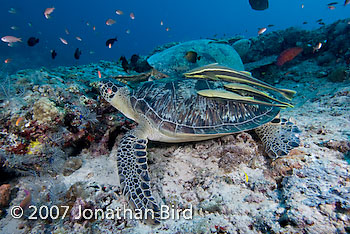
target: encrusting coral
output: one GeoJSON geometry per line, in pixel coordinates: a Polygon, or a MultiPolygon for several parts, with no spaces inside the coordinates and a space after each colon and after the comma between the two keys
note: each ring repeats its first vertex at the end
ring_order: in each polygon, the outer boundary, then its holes
{"type": "Polygon", "coordinates": [[[0,186],[0,207],[4,207],[8,205],[10,197],[10,192],[11,188],[10,184],[4,184],[0,186]]]}
{"type": "Polygon", "coordinates": [[[56,107],[54,103],[49,100],[49,98],[43,97],[42,96],[33,106],[33,119],[37,121],[38,121],[39,124],[49,124],[54,120],[57,118],[62,118],[62,113],[56,107]]]}

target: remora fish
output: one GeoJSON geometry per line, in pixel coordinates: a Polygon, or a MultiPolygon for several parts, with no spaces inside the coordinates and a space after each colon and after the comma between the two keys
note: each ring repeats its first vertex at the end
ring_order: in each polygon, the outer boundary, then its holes
{"type": "Polygon", "coordinates": [[[290,101],[296,92],[292,90],[284,89],[280,89],[273,86],[269,84],[259,80],[251,76],[250,72],[240,71],[227,67],[214,64],[208,65],[193,69],[188,72],[184,73],[184,76],[188,78],[206,78],[214,80],[222,80],[230,82],[236,82],[246,84],[250,84],[259,86],[268,89],[275,91],[281,94],[290,101]]]}
{"type": "Polygon", "coordinates": [[[255,100],[254,97],[244,96],[228,91],[224,90],[217,90],[209,89],[205,89],[197,92],[200,95],[205,97],[214,98],[219,98],[235,100],[239,102],[244,102],[248,103],[265,105],[270,106],[275,106],[284,108],[289,106],[282,104],[277,104],[265,102],[263,101],[255,100]]]}
{"type": "Polygon", "coordinates": [[[235,83],[228,83],[230,84],[225,84],[224,87],[229,90],[241,93],[245,93],[249,95],[251,94],[260,96],[264,98],[271,99],[269,100],[275,101],[287,107],[292,107],[294,106],[289,103],[287,103],[279,100],[275,98],[260,90],[259,90],[247,85],[235,83]]]}

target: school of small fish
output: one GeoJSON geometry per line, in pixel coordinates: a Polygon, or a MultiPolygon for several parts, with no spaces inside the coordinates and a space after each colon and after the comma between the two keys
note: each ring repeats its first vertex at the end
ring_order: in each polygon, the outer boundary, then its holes
{"type": "MultiPolygon", "coordinates": [[[[7,43],[9,47],[13,47],[17,42],[22,42],[22,38],[14,36],[8,35],[2,37],[1,40],[6,43],[7,43]]],[[[48,20],[52,18],[51,16],[56,9],[55,7],[46,7],[43,12],[44,17],[48,20]]],[[[34,37],[30,37],[27,41],[28,46],[32,47],[39,43],[39,38],[34,37]]],[[[106,45],[108,48],[112,48],[113,44],[117,41],[117,37],[106,40],[106,45]]],[[[116,24],[116,20],[110,18],[105,21],[106,26],[110,26],[116,24]]],[[[74,53],[74,58],[79,59],[81,54],[82,54],[81,50],[77,48],[74,53]]],[[[65,45],[69,45],[68,40],[62,37],[58,37],[59,41],[65,45]]],[[[56,58],[57,54],[56,50],[52,49],[51,48],[50,52],[52,60],[56,58]]],[[[115,14],[120,16],[124,15],[124,11],[118,9],[115,10],[115,14]]],[[[86,22],[86,26],[91,27],[93,31],[96,31],[96,26],[89,23],[91,22],[86,22]]],[[[13,14],[17,14],[17,10],[14,8],[10,8],[7,13],[13,14]]],[[[130,11],[129,16],[131,20],[135,20],[135,13],[130,11]]],[[[19,27],[14,25],[9,28],[15,30],[19,30],[19,27]]],[[[4,63],[8,63],[13,60],[10,58],[4,59],[4,63]]],[[[69,29],[65,28],[64,31],[66,35],[70,35],[69,29]]],[[[79,36],[75,36],[75,39],[82,42],[82,38],[79,36]]],[[[131,33],[131,29],[126,29],[125,31],[126,35],[131,33]]],[[[28,21],[28,26],[32,28],[32,23],[28,21]]],[[[168,31],[171,29],[167,26],[164,30],[168,31]]],[[[91,55],[95,53],[94,51],[88,51],[91,55]]],[[[161,26],[163,26],[163,21],[161,21],[161,26]]]]}
{"type": "MultiPolygon", "coordinates": [[[[10,35],[6,35],[1,38],[1,41],[7,43],[9,47],[15,46],[17,42],[22,42],[22,38],[10,35]]],[[[280,59],[277,63],[281,66],[286,62],[292,57],[294,58],[299,53],[293,53],[300,50],[291,48],[291,49],[288,53],[284,51],[281,54],[282,56],[284,52],[287,55],[283,55],[288,59],[283,59],[283,56],[280,59]]],[[[53,16],[51,16],[56,10],[55,6],[45,8],[43,12],[45,19],[49,20],[53,16]]],[[[35,37],[30,37],[27,41],[28,46],[32,47],[39,43],[39,38],[35,37]]],[[[274,26],[273,24],[266,25],[268,26],[258,28],[258,35],[262,35],[270,28],[274,26]]],[[[107,40],[105,45],[109,48],[112,48],[113,44],[118,41],[116,37],[107,40]]],[[[340,3],[337,2],[330,2],[325,6],[331,10],[335,10],[337,5],[340,3]]],[[[108,18],[105,22],[106,26],[111,26],[117,23],[116,19],[108,18]]],[[[319,51],[324,43],[320,42],[312,47],[314,53],[319,51]]],[[[124,15],[124,11],[120,9],[116,9],[115,13],[118,17],[124,15]]],[[[52,59],[56,59],[57,54],[56,50],[51,49],[50,51],[52,59]]],[[[81,50],[77,49],[74,54],[75,59],[79,59],[81,54],[81,50]]],[[[14,14],[18,14],[18,10],[14,8],[10,8],[7,13],[14,14]]],[[[57,38],[60,40],[63,45],[68,45],[68,41],[62,37],[57,38]]],[[[130,20],[135,20],[135,13],[130,11],[129,16],[130,20]]],[[[93,31],[96,31],[96,26],[91,24],[85,21],[87,26],[92,28],[93,31]]],[[[325,25],[323,19],[319,19],[315,22],[320,25],[325,25]]],[[[343,6],[347,6],[350,2],[350,0],[344,0],[343,6]]],[[[14,25],[9,28],[18,31],[19,27],[14,25]]],[[[82,41],[82,38],[79,36],[75,36],[75,40],[82,41]]],[[[66,35],[70,35],[70,33],[66,27],[64,30],[66,35]]],[[[162,29],[168,32],[170,31],[170,27],[165,27],[162,29]]],[[[126,34],[130,34],[131,31],[128,27],[125,31],[126,34]]],[[[160,26],[164,26],[164,21],[160,19],[160,26]]],[[[3,62],[8,63],[11,61],[10,57],[3,62]]],[[[305,3],[302,3],[300,8],[305,9],[305,3]]],[[[32,22],[28,22],[28,26],[32,28],[32,22]]],[[[301,24],[305,25],[309,23],[305,21],[301,24]]],[[[93,54],[95,52],[90,50],[89,54],[93,54]]]]}

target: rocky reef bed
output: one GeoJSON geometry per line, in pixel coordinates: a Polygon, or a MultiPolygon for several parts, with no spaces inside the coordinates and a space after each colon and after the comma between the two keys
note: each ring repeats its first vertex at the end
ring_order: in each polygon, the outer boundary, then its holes
{"type": "MultiPolygon", "coordinates": [[[[239,43],[249,43],[249,48],[236,49],[244,63],[250,63],[252,73],[265,78],[277,86],[297,90],[297,95],[293,100],[294,108],[282,110],[283,117],[293,118],[302,131],[301,138],[302,146],[292,151],[287,157],[272,162],[264,152],[260,140],[251,132],[241,133],[217,139],[194,143],[178,144],[149,144],[149,162],[153,192],[159,202],[181,208],[193,207],[193,220],[169,219],[154,227],[143,224],[126,216],[116,220],[104,219],[100,216],[89,220],[77,217],[77,208],[97,210],[123,208],[126,202],[120,191],[115,159],[109,156],[111,151],[116,151],[118,141],[126,131],[135,127],[135,123],[127,119],[99,96],[96,86],[99,70],[103,77],[114,77],[127,74],[118,63],[104,61],[77,67],[60,67],[53,69],[24,70],[3,78],[1,83],[0,122],[0,232],[5,233],[230,233],[350,233],[350,81],[348,77],[347,51],[340,51],[336,43],[344,43],[337,35],[350,32],[346,20],[328,26],[322,27],[314,41],[305,40],[312,32],[303,33],[294,28],[265,35],[239,43]],[[335,46],[326,46],[316,53],[303,52],[297,59],[282,67],[277,67],[273,62],[279,52],[286,48],[332,38],[335,46]],[[69,211],[64,219],[29,220],[31,210],[28,205],[43,206],[69,206],[69,211]],[[10,208],[16,205],[23,207],[25,216],[17,220],[11,217],[10,208]],[[273,47],[271,40],[276,37],[284,38],[283,48],[273,47]],[[244,49],[249,50],[247,54],[241,54],[244,49]],[[326,61],[321,57],[330,57],[326,61]]],[[[232,45],[238,40],[228,40],[232,45]]]]}

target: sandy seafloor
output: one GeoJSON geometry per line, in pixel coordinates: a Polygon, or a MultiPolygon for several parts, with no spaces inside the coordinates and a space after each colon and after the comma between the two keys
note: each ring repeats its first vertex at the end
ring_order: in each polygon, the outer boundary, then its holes
{"type": "MultiPolygon", "coordinates": [[[[231,233],[350,233],[350,177],[349,154],[350,122],[350,80],[337,83],[331,82],[322,76],[323,69],[310,59],[287,69],[293,73],[276,86],[297,90],[297,95],[293,100],[294,108],[282,110],[281,116],[293,119],[302,131],[300,137],[302,145],[286,157],[272,162],[263,151],[262,145],[253,132],[236,134],[222,138],[195,143],[177,144],[165,144],[151,143],[148,148],[152,190],[158,201],[168,205],[177,205],[183,208],[193,206],[194,212],[192,220],[167,220],[154,227],[130,219],[114,220],[72,221],[68,218],[62,221],[29,221],[24,218],[14,219],[7,213],[13,205],[18,205],[25,197],[24,189],[32,190],[32,199],[34,204],[60,205],[68,201],[67,193],[75,193],[75,198],[81,197],[81,203],[96,207],[115,209],[124,205],[126,201],[118,192],[118,178],[115,158],[109,156],[109,152],[99,155],[92,154],[90,150],[84,150],[74,158],[82,159],[81,167],[65,177],[61,172],[54,176],[17,176],[15,180],[9,182],[13,188],[18,188],[0,220],[0,233],[231,233]],[[55,195],[61,198],[51,199],[51,203],[43,202],[41,193],[49,190],[51,198],[55,195]],[[247,183],[245,173],[249,176],[247,183]]],[[[101,64],[92,64],[72,69],[59,68],[54,71],[68,74],[85,68],[85,75],[96,76],[96,69],[100,69],[101,64]]],[[[21,111],[8,102],[2,102],[2,108],[14,108],[12,114],[21,111]]],[[[43,70],[32,70],[28,73],[37,74],[43,70]]],[[[50,75],[52,71],[43,71],[50,75]]]]}

